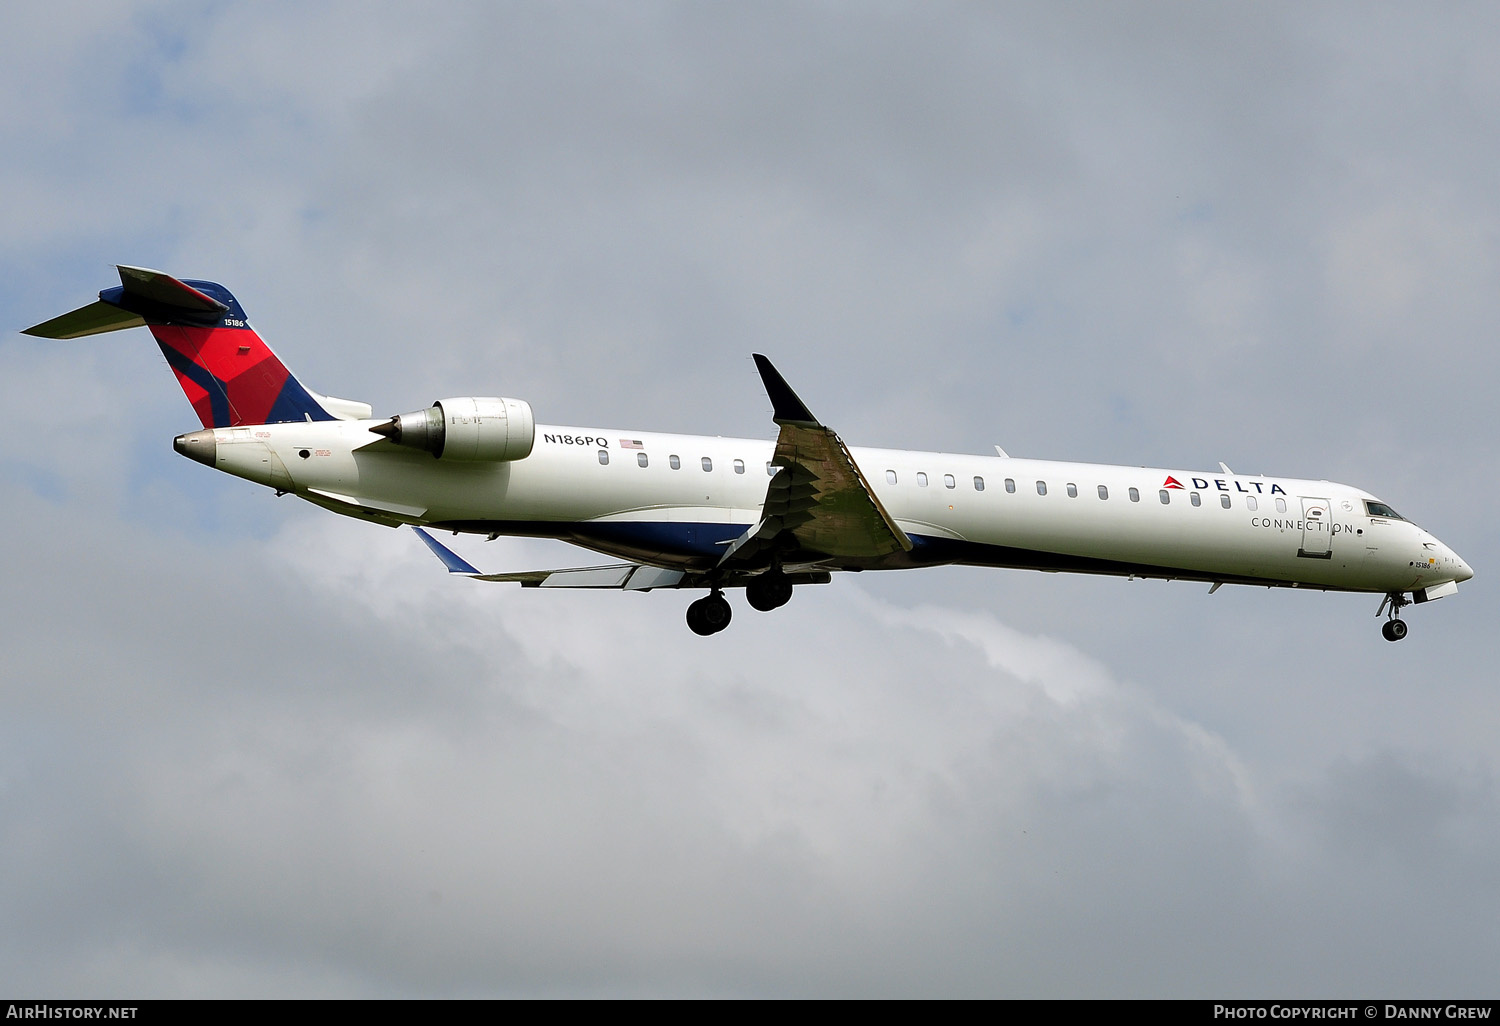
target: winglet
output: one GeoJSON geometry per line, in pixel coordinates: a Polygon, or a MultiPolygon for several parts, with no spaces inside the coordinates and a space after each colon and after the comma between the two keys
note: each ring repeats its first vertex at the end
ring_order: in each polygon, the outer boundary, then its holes
{"type": "Polygon", "coordinates": [[[447,568],[450,573],[455,573],[479,576],[481,572],[444,545],[439,542],[423,529],[415,526],[412,528],[447,568]]]}
{"type": "Polygon", "coordinates": [[[769,397],[773,404],[773,420],[778,424],[792,424],[814,426],[821,426],[817,420],[768,359],[760,354],[752,354],[769,397]]]}

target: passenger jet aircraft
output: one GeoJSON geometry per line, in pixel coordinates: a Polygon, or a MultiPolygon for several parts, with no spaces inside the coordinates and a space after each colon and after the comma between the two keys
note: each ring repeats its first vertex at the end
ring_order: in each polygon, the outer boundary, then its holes
{"type": "Polygon", "coordinates": [[[236,299],[220,284],[120,265],[121,286],[100,291],[98,301],[26,330],[28,334],[62,340],[144,325],[152,332],[204,427],[175,438],[176,451],[196,461],[352,517],[390,526],[411,525],[451,572],[525,587],[707,590],[687,607],[687,625],[700,636],[722,631],[732,618],[724,590],[743,587],[748,605],[765,612],[786,604],[797,585],[827,583],[832,573],[956,564],[1196,581],[1301,588],[1382,594],[1383,636],[1393,642],[1407,635],[1401,608],[1452,594],[1473,572],[1454,551],[1365,491],[1329,482],[1206,471],[1092,465],[989,456],[849,447],[816,418],[765,356],[754,356],[780,431],[775,441],[684,435],[601,427],[536,425],[528,402],[502,397],[454,397],[400,416],[375,418],[368,404],[319,395],[300,384],[254,331],[236,299]],[[557,538],[624,560],[608,566],[484,575],[433,538],[423,527],[458,532],[557,538]]]}

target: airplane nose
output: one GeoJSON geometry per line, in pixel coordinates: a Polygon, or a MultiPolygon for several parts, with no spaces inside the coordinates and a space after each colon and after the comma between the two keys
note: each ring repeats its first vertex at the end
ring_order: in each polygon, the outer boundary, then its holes
{"type": "Polygon", "coordinates": [[[1457,572],[1455,576],[1455,581],[1460,583],[1470,580],[1473,576],[1473,572],[1467,563],[1455,554],[1454,556],[1457,566],[1457,572]]]}

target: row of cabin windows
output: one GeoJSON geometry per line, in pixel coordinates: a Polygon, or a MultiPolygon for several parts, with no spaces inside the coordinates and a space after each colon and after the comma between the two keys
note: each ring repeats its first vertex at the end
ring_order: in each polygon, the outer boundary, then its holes
{"type": "MultiPolygon", "coordinates": [[[[974,491],[981,492],[986,489],[983,476],[975,476],[972,480],[974,491]]],[[[943,474],[944,488],[956,489],[956,478],[951,474],[943,474]]],[[[609,449],[599,449],[598,458],[600,465],[608,465],[610,461],[609,449]]],[[[929,483],[928,475],[923,471],[915,474],[918,487],[927,487],[929,483]]],[[[1199,491],[1188,492],[1191,505],[1197,507],[1203,505],[1199,491]]],[[[677,470],[681,468],[681,458],[673,453],[668,458],[670,469],[677,470]]],[[[644,468],[649,466],[649,458],[646,452],[637,452],[637,465],[644,468]]],[[[742,459],[735,459],[732,464],[735,474],[745,474],[745,464],[742,459]]],[[[1161,504],[1170,504],[1171,489],[1161,489],[1158,494],[1161,504]]],[[[1078,498],[1078,486],[1070,481],[1065,487],[1069,498],[1078,498]]],[[[1017,491],[1015,479],[1005,478],[1004,483],[1006,492],[1012,494],[1017,491]]],[[[1140,502],[1140,490],[1133,486],[1127,490],[1131,502],[1140,502]]],[[[702,457],[700,462],[704,472],[713,472],[712,458],[702,457]]],[[[1246,496],[1247,510],[1256,511],[1259,503],[1255,496],[1246,496]]],[[[886,470],[886,481],[892,485],[898,484],[898,476],[895,470],[886,470]]],[[[1047,483],[1042,480],[1036,480],[1037,495],[1048,495],[1047,483]]],[[[1107,500],[1109,496],[1107,485],[1097,485],[1098,499],[1107,500]]],[[[1287,510],[1286,500],[1278,497],[1275,501],[1277,512],[1284,514],[1287,510]]],[[[1220,504],[1225,509],[1231,508],[1231,497],[1226,494],[1220,494],[1220,504]]],[[[774,476],[778,468],[768,461],[765,465],[768,476],[774,476]]]]}
{"type": "MultiPolygon", "coordinates": [[[[948,489],[956,489],[956,480],[953,474],[943,474],[943,485],[948,489]]],[[[929,481],[926,472],[916,472],[916,483],[921,487],[928,487],[929,481]]],[[[976,491],[983,491],[985,486],[983,478],[976,475],[973,479],[973,486],[976,491]]],[[[893,485],[897,483],[897,473],[893,470],[886,470],[886,481],[893,485]]]]}
{"type": "MultiPolygon", "coordinates": [[[[672,470],[681,470],[682,462],[680,456],[672,453],[668,458],[669,465],[672,470]]],[[[610,451],[606,449],[599,449],[598,454],[598,461],[600,465],[610,465],[610,451]]],[[[636,456],[638,466],[644,468],[649,467],[649,458],[646,452],[637,452],[636,456]]],[[[745,462],[741,459],[734,459],[732,463],[734,474],[745,474],[745,462]]],[[[713,472],[713,462],[710,457],[702,457],[700,462],[704,472],[713,472]]],[[[767,461],[766,466],[768,476],[773,476],[777,468],[767,461]]]]}
{"type": "MultiPolygon", "coordinates": [[[[1191,505],[1198,507],[1202,505],[1202,497],[1198,491],[1188,492],[1191,505]]],[[[1070,482],[1065,485],[1067,494],[1071,498],[1077,498],[1079,493],[1077,484],[1070,482]]],[[[1039,479],[1035,482],[1038,495],[1044,496],[1048,494],[1048,487],[1045,481],[1039,479]]],[[[1015,479],[1005,478],[1004,485],[1007,493],[1014,494],[1017,489],[1015,479]]],[[[984,491],[986,485],[982,476],[974,476],[973,485],[975,491],[984,491]]],[[[1170,503],[1171,490],[1162,488],[1159,492],[1160,502],[1165,505],[1170,503]]],[[[889,484],[895,485],[899,479],[895,470],[887,469],[885,478],[889,484]]],[[[1137,487],[1129,487],[1128,495],[1131,502],[1140,502],[1140,492],[1137,487]]],[[[919,487],[927,487],[929,482],[925,472],[917,472],[916,480],[919,487]]],[[[1256,496],[1246,496],[1247,510],[1256,511],[1258,507],[1256,496]]],[[[957,486],[953,475],[946,473],[943,477],[945,487],[951,489],[957,486]]],[[[1097,486],[1098,499],[1107,500],[1109,495],[1107,486],[1101,484],[1097,486]]],[[[1223,509],[1231,509],[1231,497],[1227,494],[1220,494],[1220,503],[1223,509]]],[[[1278,497],[1275,501],[1277,512],[1284,514],[1287,510],[1286,500],[1278,497]]]]}

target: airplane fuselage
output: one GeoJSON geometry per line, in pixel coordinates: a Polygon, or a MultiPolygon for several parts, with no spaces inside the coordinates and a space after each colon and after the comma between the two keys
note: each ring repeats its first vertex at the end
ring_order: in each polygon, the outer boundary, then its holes
{"type": "MultiPolygon", "coordinates": [[[[1454,551],[1412,522],[1369,512],[1374,495],[1334,482],[1175,469],[1110,466],[966,454],[849,447],[872,492],[914,543],[910,552],[832,558],[839,569],[883,569],[958,564],[1387,593],[1424,589],[1472,575],[1454,551]]],[[[618,557],[685,569],[707,569],[759,518],[775,447],[770,440],[537,424],[531,454],[513,462],[445,462],[429,454],[395,445],[369,431],[380,421],[321,421],[212,429],[212,466],[345,514],[384,523],[407,523],[473,533],[556,537],[618,557]]]]}

